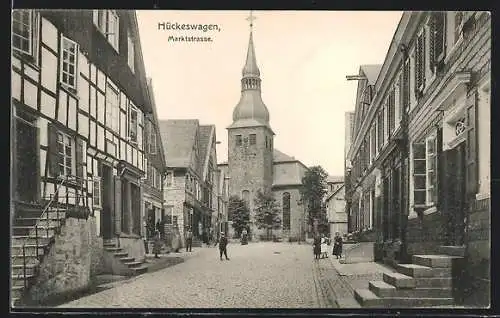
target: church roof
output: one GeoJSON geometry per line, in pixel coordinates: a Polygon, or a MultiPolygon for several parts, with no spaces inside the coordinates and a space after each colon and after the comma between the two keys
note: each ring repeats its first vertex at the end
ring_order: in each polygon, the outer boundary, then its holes
{"type": "Polygon", "coordinates": [[[277,149],[273,149],[273,162],[284,162],[297,161],[295,158],[288,155],[282,152],[277,149]]]}
{"type": "Polygon", "coordinates": [[[368,85],[374,85],[377,79],[382,66],[383,65],[373,64],[371,65],[361,65],[360,68],[361,70],[367,78],[368,80],[368,85]]]}
{"type": "Polygon", "coordinates": [[[335,196],[340,193],[340,192],[345,186],[343,183],[340,187],[330,194],[329,194],[325,200],[325,202],[327,202],[333,198],[335,196]]]}
{"type": "Polygon", "coordinates": [[[259,69],[257,65],[252,32],[250,33],[246,59],[242,72],[242,78],[241,83],[242,87],[240,99],[233,112],[233,122],[227,129],[245,127],[265,126],[270,128],[269,121],[270,118],[268,109],[262,100],[260,86],[261,81],[259,69]]]}

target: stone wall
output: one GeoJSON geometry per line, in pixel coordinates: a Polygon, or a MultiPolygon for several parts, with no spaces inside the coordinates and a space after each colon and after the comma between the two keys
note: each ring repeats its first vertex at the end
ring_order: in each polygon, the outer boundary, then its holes
{"type": "Polygon", "coordinates": [[[127,252],[129,257],[133,257],[136,261],[145,261],[146,256],[145,252],[145,248],[144,241],[142,238],[128,237],[120,237],[119,240],[119,246],[121,249],[122,247],[125,252],[127,252]]]}
{"type": "Polygon", "coordinates": [[[469,217],[467,234],[466,257],[466,273],[468,274],[465,293],[465,301],[469,304],[477,306],[489,306],[491,277],[490,276],[490,262],[491,240],[490,234],[491,228],[491,212],[490,199],[486,198],[475,202],[473,210],[470,212],[469,217]]]}
{"type": "Polygon", "coordinates": [[[52,298],[82,291],[90,287],[91,279],[92,247],[91,239],[92,227],[96,227],[93,218],[85,219],[68,218],[65,223],[61,228],[60,234],[55,236],[55,240],[48,253],[43,259],[39,269],[39,273],[28,293],[28,302],[43,303],[52,298]]]}
{"type": "Polygon", "coordinates": [[[103,245],[103,241],[102,237],[97,236],[97,226],[96,221],[97,221],[95,217],[89,217],[87,222],[90,222],[90,234],[91,238],[90,242],[91,246],[91,264],[90,273],[91,277],[104,273],[103,245]]]}
{"type": "Polygon", "coordinates": [[[443,215],[440,211],[436,211],[436,212],[414,218],[408,220],[407,227],[407,234],[408,253],[409,255],[420,254],[434,254],[439,253],[439,246],[445,245],[446,241],[446,237],[445,236],[447,232],[444,226],[446,224],[443,215]]]}

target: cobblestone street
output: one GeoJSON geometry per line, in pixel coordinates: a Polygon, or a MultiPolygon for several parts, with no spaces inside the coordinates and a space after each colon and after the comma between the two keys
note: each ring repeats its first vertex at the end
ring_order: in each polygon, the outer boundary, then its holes
{"type": "Polygon", "coordinates": [[[232,242],[228,247],[229,261],[219,261],[218,248],[200,248],[183,263],[151,273],[147,273],[124,282],[116,287],[61,305],[60,307],[73,308],[93,307],[98,308],[225,308],[237,307],[248,308],[305,308],[335,308],[335,297],[341,297],[347,293],[329,259],[314,261],[311,245],[302,245],[283,243],[255,243],[244,246],[232,242]]]}

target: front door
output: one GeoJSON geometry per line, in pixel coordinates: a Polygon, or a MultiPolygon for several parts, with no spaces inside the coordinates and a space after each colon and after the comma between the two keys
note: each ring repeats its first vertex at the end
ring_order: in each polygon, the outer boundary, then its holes
{"type": "Polygon", "coordinates": [[[447,227],[447,244],[456,246],[460,246],[464,244],[465,230],[465,185],[465,143],[461,143],[461,144],[452,149],[447,151],[445,165],[445,187],[441,190],[445,191],[445,205],[444,207],[446,215],[447,227]]]}
{"type": "Polygon", "coordinates": [[[33,203],[38,201],[39,195],[39,181],[38,150],[39,146],[38,139],[38,127],[37,129],[34,119],[32,122],[30,118],[16,118],[15,145],[14,168],[15,166],[15,196],[18,201],[33,203]]]}
{"type": "Polygon", "coordinates": [[[112,203],[112,198],[114,197],[113,180],[113,176],[111,168],[107,165],[103,164],[101,172],[102,174],[101,180],[102,182],[102,208],[101,223],[102,235],[104,239],[109,239],[113,237],[113,219],[112,215],[113,211],[112,203]]]}

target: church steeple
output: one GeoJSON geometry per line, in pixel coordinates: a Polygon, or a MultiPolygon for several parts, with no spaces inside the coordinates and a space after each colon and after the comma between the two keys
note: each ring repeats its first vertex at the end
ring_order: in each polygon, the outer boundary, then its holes
{"type": "Polygon", "coordinates": [[[250,32],[246,58],[245,64],[242,71],[241,88],[241,97],[239,102],[233,112],[233,123],[229,128],[243,127],[260,126],[260,125],[269,127],[269,113],[267,108],[263,102],[261,96],[261,85],[260,72],[257,64],[253,38],[253,21],[255,18],[251,12],[249,17],[246,19],[250,21],[250,32]]]}

